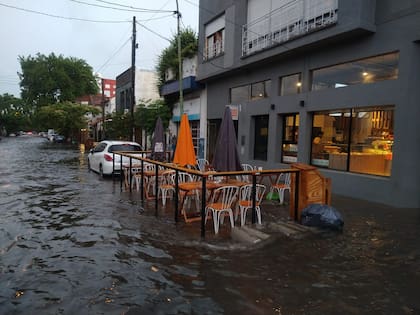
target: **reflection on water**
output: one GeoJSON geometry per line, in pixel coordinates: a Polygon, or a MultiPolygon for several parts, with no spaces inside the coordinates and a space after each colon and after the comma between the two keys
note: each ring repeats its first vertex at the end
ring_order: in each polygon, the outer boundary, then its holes
{"type": "MultiPolygon", "coordinates": [[[[215,250],[199,239],[199,230],[193,226],[173,223],[173,214],[154,216],[154,210],[142,209],[138,195],[120,191],[120,184],[87,171],[85,147],[51,144],[40,138],[32,137],[0,140],[0,278],[0,313],[5,314],[58,314],[280,314],[337,314],[337,310],[345,314],[413,314],[420,309],[417,299],[420,273],[419,264],[418,231],[406,226],[406,240],[391,238],[389,233],[398,233],[398,229],[377,223],[377,218],[358,218],[348,210],[345,233],[333,236],[315,235],[309,239],[298,240],[282,238],[260,249],[246,250],[215,250]]],[[[231,240],[219,239],[223,243],[231,240]]]]}

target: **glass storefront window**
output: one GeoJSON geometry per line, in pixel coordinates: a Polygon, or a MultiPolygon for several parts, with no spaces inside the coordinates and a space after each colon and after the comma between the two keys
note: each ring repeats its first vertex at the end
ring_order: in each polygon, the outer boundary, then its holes
{"type": "Polygon", "coordinates": [[[240,104],[248,101],[249,99],[249,85],[244,85],[246,86],[242,86],[233,88],[230,89],[230,103],[233,104],[240,104]]]}
{"type": "Polygon", "coordinates": [[[299,114],[292,114],[290,115],[285,115],[283,118],[283,130],[282,149],[281,162],[286,163],[293,163],[297,162],[298,146],[298,138],[299,118],[299,114]]]}
{"type": "Polygon", "coordinates": [[[286,76],[280,78],[280,95],[282,96],[286,95],[297,94],[301,92],[301,84],[302,86],[301,79],[301,74],[300,73],[286,76]]]}
{"type": "Polygon", "coordinates": [[[321,167],[358,173],[386,176],[391,176],[393,133],[393,120],[394,108],[390,106],[363,108],[315,113],[313,116],[311,160],[311,164],[321,167]]]}
{"type": "Polygon", "coordinates": [[[331,88],[339,88],[357,84],[367,84],[385,80],[393,80],[398,78],[398,69],[399,53],[397,52],[377,56],[363,59],[314,70],[312,70],[312,91],[321,90],[331,88]]]}
{"type": "Polygon", "coordinates": [[[271,80],[263,81],[242,86],[236,87],[230,89],[230,104],[240,104],[251,100],[255,100],[269,97],[270,95],[271,84],[271,80]]]}
{"type": "Polygon", "coordinates": [[[254,160],[261,160],[266,161],[267,159],[268,132],[269,115],[262,115],[260,116],[255,116],[254,119],[255,126],[254,147],[254,160]]]}
{"type": "Polygon", "coordinates": [[[270,93],[271,84],[271,80],[266,80],[268,81],[257,82],[259,83],[253,83],[251,86],[251,100],[261,99],[264,98],[269,97],[270,93]]]}

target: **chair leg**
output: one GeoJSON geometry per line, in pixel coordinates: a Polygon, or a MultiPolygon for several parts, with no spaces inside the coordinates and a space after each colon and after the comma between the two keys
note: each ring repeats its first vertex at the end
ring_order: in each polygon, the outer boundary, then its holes
{"type": "Polygon", "coordinates": [[[215,234],[218,234],[219,228],[220,213],[217,211],[212,210],[213,214],[213,222],[214,226],[215,234]]]}
{"type": "Polygon", "coordinates": [[[246,220],[246,216],[247,208],[245,207],[241,207],[241,214],[240,212],[241,220],[241,226],[243,226],[245,224],[246,220]]]}
{"type": "Polygon", "coordinates": [[[261,210],[259,206],[256,207],[257,220],[258,224],[262,225],[261,224],[261,210]]]}
{"type": "Polygon", "coordinates": [[[165,206],[166,204],[166,196],[167,192],[166,190],[162,190],[162,205],[165,206]]]}
{"type": "Polygon", "coordinates": [[[283,204],[284,198],[284,191],[285,190],[282,189],[278,190],[279,200],[280,204],[283,204]]]}
{"type": "Polygon", "coordinates": [[[233,211],[231,210],[228,211],[229,214],[231,226],[231,228],[234,228],[234,222],[233,211]]]}

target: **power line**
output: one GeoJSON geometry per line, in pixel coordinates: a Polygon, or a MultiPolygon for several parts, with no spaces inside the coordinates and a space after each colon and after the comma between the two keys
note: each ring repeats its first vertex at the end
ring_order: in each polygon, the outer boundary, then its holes
{"type": "Polygon", "coordinates": [[[171,11],[164,11],[148,9],[125,9],[107,6],[96,4],[89,3],[84,1],[76,0],[68,0],[77,3],[86,5],[90,6],[103,8],[115,10],[129,12],[134,12],[153,13],[164,13],[173,12],[171,11]]]}
{"type": "MultiPolygon", "coordinates": [[[[154,11],[150,9],[139,8],[131,6],[119,4],[119,3],[112,2],[108,1],[101,0],[97,0],[95,1],[100,2],[117,6],[128,8],[141,11],[149,11],[147,12],[154,11]]],[[[168,1],[162,8],[158,10],[153,10],[156,11],[153,13],[168,12],[174,12],[172,11],[166,10],[166,11],[161,9],[171,0],[168,0],[168,1]]]]}
{"type": "Polygon", "coordinates": [[[115,57],[122,49],[131,39],[132,38],[128,38],[117,50],[113,55],[112,54],[110,58],[108,58],[108,60],[95,72],[100,72],[100,70],[101,70],[109,63],[111,59],[115,57]]]}
{"type": "Polygon", "coordinates": [[[61,16],[47,13],[33,10],[14,6],[8,5],[0,2],[0,6],[7,7],[13,9],[36,14],[51,17],[62,19],[71,20],[82,21],[82,22],[103,23],[126,23],[129,21],[121,21],[113,20],[115,21],[98,20],[94,20],[78,18],[61,16]]]}
{"type": "Polygon", "coordinates": [[[170,42],[172,41],[168,38],[167,38],[151,29],[142,24],[137,21],[136,20],[136,24],[137,24],[150,32],[163,39],[169,42],[170,42]]]}
{"type": "MultiPolygon", "coordinates": [[[[161,10],[172,0],[167,0],[166,3],[158,10],[161,10]]],[[[157,14],[155,13],[150,19],[143,21],[145,23],[153,19],[155,18],[153,17],[157,14]]],[[[96,1],[101,1],[99,0],[98,0],[96,1]]]]}

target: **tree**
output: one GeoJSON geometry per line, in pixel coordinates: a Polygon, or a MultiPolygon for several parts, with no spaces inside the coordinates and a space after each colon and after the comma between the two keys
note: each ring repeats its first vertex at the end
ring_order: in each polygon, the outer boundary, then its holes
{"type": "Polygon", "coordinates": [[[170,108],[166,104],[163,100],[157,100],[147,104],[143,103],[139,104],[134,115],[135,127],[144,129],[147,134],[151,134],[154,132],[156,121],[159,116],[161,117],[164,129],[168,128],[169,122],[172,116],[170,108]]]}
{"type": "Polygon", "coordinates": [[[92,68],[83,60],[72,57],[66,58],[61,55],[57,56],[53,53],[48,56],[39,53],[34,57],[19,57],[22,73],[19,73],[22,99],[29,104],[37,107],[54,104],[67,101],[74,102],[76,98],[83,95],[94,94],[98,93],[98,88],[92,68]]]}
{"type": "Polygon", "coordinates": [[[106,139],[114,139],[129,140],[131,133],[131,116],[129,113],[125,113],[121,111],[117,112],[107,116],[105,121],[106,139]]]}
{"type": "Polygon", "coordinates": [[[31,123],[32,111],[25,105],[21,99],[17,98],[12,95],[5,93],[7,94],[0,95],[0,132],[13,133],[23,130],[31,130],[31,123]]]}
{"type": "MultiPolygon", "coordinates": [[[[158,86],[159,90],[165,82],[165,72],[169,69],[174,73],[176,78],[179,78],[179,73],[178,42],[178,36],[176,33],[171,40],[169,46],[165,49],[159,57],[157,68],[158,76],[158,86]]],[[[187,27],[181,31],[179,35],[181,38],[181,48],[182,46],[181,55],[182,59],[187,58],[191,58],[197,53],[198,49],[198,38],[195,32],[191,28],[187,27]]]]}
{"type": "Polygon", "coordinates": [[[99,114],[100,110],[94,107],[86,105],[82,105],[69,102],[57,103],[53,106],[44,106],[39,109],[36,114],[36,117],[40,124],[44,126],[44,129],[53,129],[67,138],[76,139],[79,134],[81,129],[86,128],[87,124],[87,114],[91,113],[94,114],[99,114]]]}

